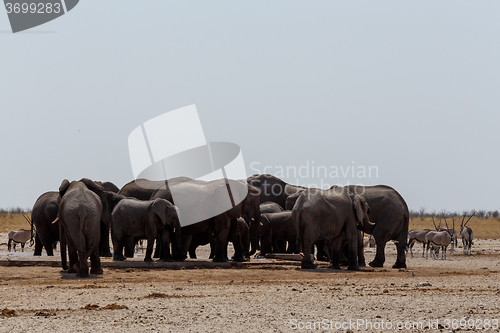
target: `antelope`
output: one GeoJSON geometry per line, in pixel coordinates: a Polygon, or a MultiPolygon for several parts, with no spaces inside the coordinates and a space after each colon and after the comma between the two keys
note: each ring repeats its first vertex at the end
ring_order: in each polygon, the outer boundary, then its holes
{"type": "Polygon", "coordinates": [[[22,248],[22,252],[24,252],[24,247],[26,242],[31,239],[32,241],[32,235],[33,235],[31,230],[27,230],[21,229],[19,231],[15,230],[9,232],[8,235],[9,240],[8,241],[8,251],[11,251],[11,244],[13,243],[14,252],[16,251],[15,246],[16,248],[16,244],[20,243],[22,248]]]}
{"type": "Polygon", "coordinates": [[[462,221],[460,232],[461,238],[462,236],[463,248],[463,254],[466,255],[471,255],[471,249],[473,238],[473,232],[471,228],[466,226],[468,225],[467,224],[475,214],[475,210],[464,225],[464,222],[466,214],[464,214],[462,221]]]}
{"type": "Polygon", "coordinates": [[[424,255],[426,244],[425,237],[428,232],[430,232],[430,229],[425,229],[423,230],[410,230],[408,233],[409,240],[408,242],[407,249],[409,248],[411,255],[412,259],[413,257],[413,253],[412,249],[416,241],[423,244],[423,248],[422,257],[424,257],[424,255]]]}
{"type": "MultiPolygon", "coordinates": [[[[455,225],[454,218],[453,216],[453,227],[451,228],[446,228],[441,226],[441,221],[437,229],[439,231],[449,231],[451,238],[451,246],[450,253],[454,253],[455,246],[456,248],[457,246],[457,233],[455,229],[455,225]]],[[[445,221],[446,223],[446,218],[445,221]]]]}
{"type": "MultiPolygon", "coordinates": [[[[439,246],[442,250],[441,259],[444,260],[446,259],[446,250],[448,245],[450,245],[452,238],[447,224],[446,230],[442,231],[438,231],[433,219],[434,225],[436,229],[435,231],[429,231],[425,236],[425,242],[427,245],[426,255],[426,259],[428,259],[428,252],[431,246],[432,248],[432,254],[435,260],[437,258],[436,250],[434,251],[435,248],[439,249],[439,246]]],[[[446,224],[446,219],[445,222],[446,224]]]]}

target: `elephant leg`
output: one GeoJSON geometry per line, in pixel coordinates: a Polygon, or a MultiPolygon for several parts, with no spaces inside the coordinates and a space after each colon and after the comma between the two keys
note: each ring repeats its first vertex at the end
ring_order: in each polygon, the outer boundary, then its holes
{"type": "Polygon", "coordinates": [[[41,256],[43,247],[43,245],[38,235],[38,233],[35,237],[35,243],[34,256],[41,256]]]}
{"type": "Polygon", "coordinates": [[[265,256],[267,253],[271,253],[272,251],[272,234],[271,230],[269,230],[265,232],[261,239],[261,250],[260,254],[261,256],[265,256]]]}
{"type": "Polygon", "coordinates": [[[346,231],[346,235],[348,251],[348,257],[349,263],[348,270],[352,270],[359,271],[360,269],[358,263],[358,236],[359,232],[354,221],[351,223],[347,223],[345,231],[346,231]]]}
{"type": "Polygon", "coordinates": [[[88,277],[89,275],[88,257],[85,251],[78,251],[78,263],[77,263],[79,270],[78,268],[77,275],[79,277],[88,277]]]}
{"type": "Polygon", "coordinates": [[[237,262],[241,262],[245,261],[243,254],[243,246],[242,242],[241,235],[238,231],[232,236],[232,241],[235,252],[233,257],[232,260],[237,262]]]}
{"type": "Polygon", "coordinates": [[[329,261],[328,256],[325,250],[325,240],[316,242],[317,252],[317,260],[322,261],[329,261]]]}
{"type": "Polygon", "coordinates": [[[343,241],[341,236],[338,236],[329,242],[330,244],[330,267],[334,269],[340,269],[340,262],[342,254],[342,250],[343,246],[342,245],[343,241]]]}
{"type": "Polygon", "coordinates": [[[310,249],[314,249],[315,238],[310,231],[307,227],[302,234],[300,236],[300,245],[301,243],[303,249],[305,249],[301,263],[301,269],[314,269],[317,267],[316,266],[313,261],[313,255],[310,250],[310,249]]]}
{"type": "Polygon", "coordinates": [[[133,236],[124,236],[123,238],[124,244],[123,244],[125,252],[125,257],[128,258],[134,258],[135,240],[133,236]]]}
{"type": "Polygon", "coordinates": [[[161,239],[163,252],[161,256],[161,260],[170,262],[174,260],[170,252],[170,242],[169,231],[165,228],[160,231],[159,239],[160,238],[161,239]]]}
{"type": "Polygon", "coordinates": [[[359,232],[357,245],[358,257],[358,265],[361,267],[365,267],[366,265],[365,257],[364,255],[363,238],[363,234],[360,232],[359,232]]]}
{"type": "Polygon", "coordinates": [[[393,268],[407,268],[406,261],[406,254],[405,250],[406,246],[406,236],[403,232],[396,240],[397,255],[397,259],[395,263],[392,267],[393,268]]]}
{"type": "Polygon", "coordinates": [[[213,259],[215,256],[216,242],[214,237],[210,237],[210,247],[211,251],[210,252],[209,259],[213,259]]]}
{"type": "Polygon", "coordinates": [[[100,234],[99,249],[99,253],[101,257],[111,257],[112,255],[110,251],[109,242],[109,228],[106,224],[101,221],[100,224],[100,234]]]}
{"type": "Polygon", "coordinates": [[[342,239],[342,244],[343,244],[341,248],[339,260],[339,264],[342,266],[348,266],[349,264],[349,248],[347,242],[344,241],[344,239],[342,239]]]}
{"type": "Polygon", "coordinates": [[[66,233],[64,227],[63,228],[61,221],[59,224],[60,244],[60,252],[62,269],[64,270],[68,270],[68,273],[73,273],[75,272],[72,266],[75,263],[71,264],[71,256],[70,259],[70,267],[68,267],[67,260],[67,243],[68,241],[66,233]]]}
{"type": "Polygon", "coordinates": [[[197,259],[196,252],[196,250],[197,246],[191,245],[189,248],[189,257],[193,259],[197,259]]]}
{"type": "Polygon", "coordinates": [[[194,235],[185,232],[181,234],[181,244],[177,244],[177,242],[173,242],[173,255],[175,261],[182,261],[186,259],[193,236],[194,235]]]}
{"type": "Polygon", "coordinates": [[[122,236],[120,235],[112,235],[113,249],[114,250],[113,259],[115,261],[122,261],[126,258],[123,255],[124,240],[122,236]]]}
{"type": "Polygon", "coordinates": [[[368,264],[372,267],[383,267],[383,265],[385,261],[385,250],[386,242],[388,241],[382,233],[375,230],[374,234],[373,234],[376,244],[376,255],[373,261],[368,264]]]}
{"type": "Polygon", "coordinates": [[[228,218],[224,217],[215,217],[215,229],[216,251],[215,256],[213,259],[214,262],[224,262],[228,260],[227,255],[228,238],[230,227],[231,222],[228,218]]]}
{"type": "Polygon", "coordinates": [[[151,262],[153,261],[152,257],[153,251],[153,245],[156,237],[148,237],[147,240],[147,247],[145,256],[144,261],[147,262],[151,262]]]}
{"type": "Polygon", "coordinates": [[[288,238],[287,241],[286,253],[293,254],[291,253],[296,253],[296,242],[294,238],[288,238]]]}
{"type": "Polygon", "coordinates": [[[153,258],[162,259],[162,250],[163,252],[162,243],[159,235],[157,235],[156,240],[156,244],[155,251],[153,257],[153,258]]]}
{"type": "Polygon", "coordinates": [[[281,239],[276,242],[277,244],[277,251],[279,251],[279,253],[286,253],[286,240],[281,239]]]}
{"type": "Polygon", "coordinates": [[[103,270],[101,264],[99,247],[98,249],[93,250],[90,255],[91,266],[90,273],[93,274],[103,274],[103,270]]]}

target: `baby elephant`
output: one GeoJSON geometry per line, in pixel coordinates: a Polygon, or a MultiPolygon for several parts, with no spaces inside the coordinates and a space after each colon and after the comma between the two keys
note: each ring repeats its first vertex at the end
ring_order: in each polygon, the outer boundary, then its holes
{"type": "Polygon", "coordinates": [[[144,261],[151,262],[152,258],[153,244],[159,232],[162,244],[162,249],[165,250],[169,247],[170,232],[174,232],[177,244],[180,244],[181,238],[181,229],[179,221],[177,207],[168,201],[160,198],[148,201],[143,201],[133,198],[121,199],[112,212],[112,220],[111,229],[114,252],[113,260],[121,261],[125,259],[123,255],[123,250],[126,240],[132,237],[136,239],[147,239],[147,248],[144,261]]]}
{"type": "Polygon", "coordinates": [[[277,213],[269,213],[261,215],[261,224],[259,230],[259,235],[262,239],[262,249],[261,254],[264,255],[267,253],[297,253],[297,248],[298,238],[297,229],[292,219],[292,211],[284,211],[277,213]]]}
{"type": "Polygon", "coordinates": [[[11,245],[13,242],[13,246],[14,252],[16,251],[15,246],[16,248],[16,244],[20,243],[21,244],[22,252],[24,252],[24,247],[26,242],[36,235],[34,230],[33,233],[29,230],[20,229],[19,231],[14,230],[9,232],[8,235],[9,240],[8,241],[8,250],[10,253],[11,249],[11,245]]]}

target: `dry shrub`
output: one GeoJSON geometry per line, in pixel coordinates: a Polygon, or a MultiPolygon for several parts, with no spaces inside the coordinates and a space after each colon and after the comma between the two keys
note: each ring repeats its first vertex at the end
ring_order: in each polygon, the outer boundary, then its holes
{"type": "MultiPolygon", "coordinates": [[[[500,238],[500,218],[479,218],[473,217],[467,225],[473,230],[475,239],[496,239],[500,238]]],[[[424,218],[423,220],[420,218],[415,218],[410,220],[410,226],[409,230],[416,229],[429,229],[433,230],[434,226],[431,218],[424,218]]],[[[457,235],[460,231],[460,226],[462,219],[460,216],[459,218],[455,218],[455,230],[457,231],[457,235]]],[[[452,225],[452,220],[448,219],[447,220],[448,225],[451,229],[452,225]]],[[[437,226],[439,223],[439,218],[434,218],[437,226]]],[[[444,227],[446,226],[444,221],[443,219],[440,225],[444,227]]],[[[461,239],[458,234],[458,239],[461,239]]]]}

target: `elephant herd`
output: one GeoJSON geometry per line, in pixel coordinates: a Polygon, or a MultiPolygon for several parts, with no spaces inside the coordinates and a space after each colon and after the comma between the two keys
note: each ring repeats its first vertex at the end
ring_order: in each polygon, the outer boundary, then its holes
{"type": "Polygon", "coordinates": [[[404,199],[393,189],[387,186],[337,186],[324,190],[291,185],[272,175],[254,175],[245,180],[217,180],[209,182],[182,177],[162,181],[136,180],[129,182],[120,189],[110,182],[95,182],[86,178],[71,182],[64,180],[57,191],[44,193],[37,200],[32,211],[32,221],[36,228],[35,255],[41,255],[43,247],[50,256],[57,241],[61,242],[61,262],[63,269],[82,277],[89,275],[88,260],[90,256],[90,274],[102,274],[100,258],[112,256],[115,261],[134,256],[134,246],[141,239],[147,239],[146,261],[152,261],[154,256],[166,261],[181,261],[188,257],[196,258],[196,247],[210,243],[211,251],[210,258],[217,262],[228,261],[227,244],[232,241],[234,248],[233,261],[243,261],[260,250],[261,255],[272,252],[281,253],[304,253],[301,268],[314,268],[314,246],[317,246],[317,259],[328,259],[334,269],[344,262],[354,271],[364,264],[362,232],[373,235],[377,248],[375,259],[369,265],[382,268],[385,260],[384,248],[389,240],[395,241],[398,254],[394,268],[406,268],[405,250],[408,231],[409,213],[404,199]],[[222,209],[216,199],[207,202],[208,198],[218,198],[218,193],[225,193],[235,185],[245,188],[245,195],[235,200],[236,193],[232,193],[230,209],[222,209]],[[191,206],[174,199],[173,193],[192,199],[191,206]],[[203,208],[211,214],[197,219],[197,211],[203,208]],[[110,229],[113,246],[113,256],[110,251],[109,237],[110,229]],[[180,224],[192,215],[193,223],[180,224]],[[69,255],[69,266],[66,257],[66,247],[69,255]],[[156,241],[156,247],[153,255],[153,245],[156,241]]]}

